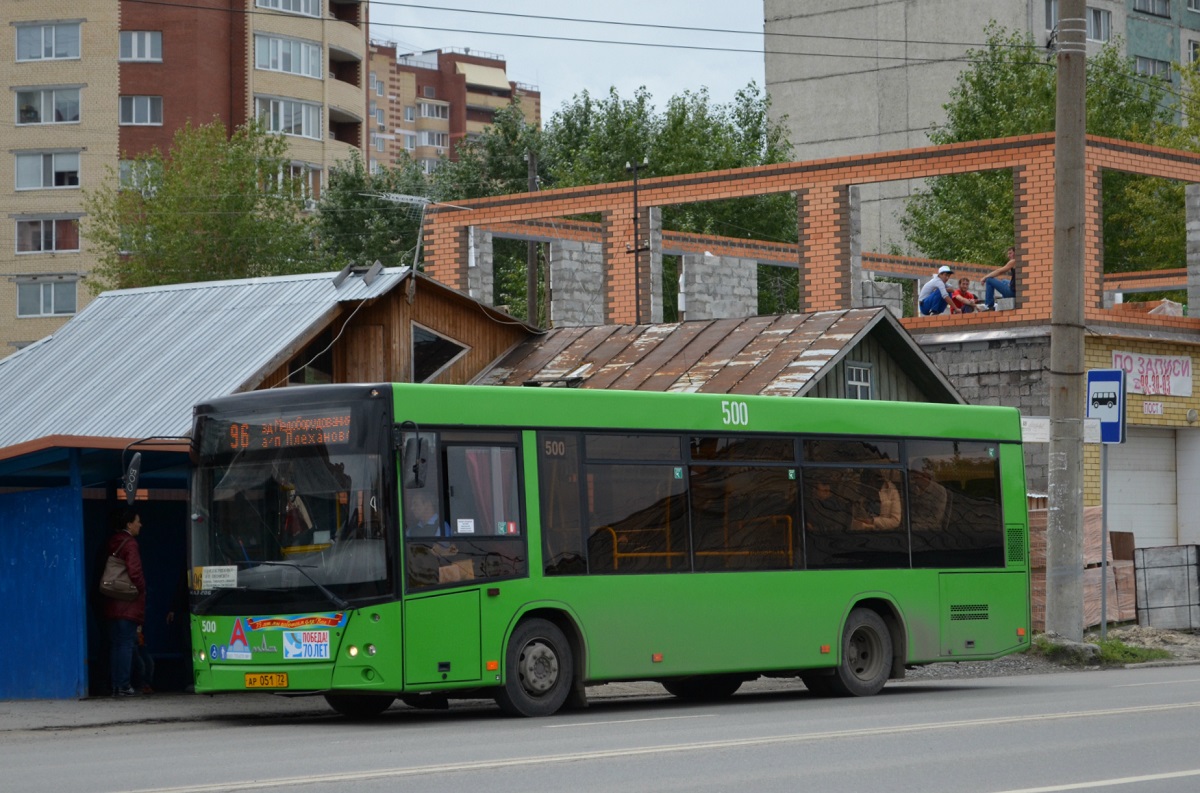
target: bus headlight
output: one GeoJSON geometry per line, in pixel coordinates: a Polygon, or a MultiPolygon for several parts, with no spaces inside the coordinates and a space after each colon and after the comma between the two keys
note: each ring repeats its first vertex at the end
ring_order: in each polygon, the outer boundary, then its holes
{"type": "Polygon", "coordinates": [[[352,645],[348,647],[347,652],[350,658],[355,658],[358,654],[358,650],[357,646],[352,645]]]}

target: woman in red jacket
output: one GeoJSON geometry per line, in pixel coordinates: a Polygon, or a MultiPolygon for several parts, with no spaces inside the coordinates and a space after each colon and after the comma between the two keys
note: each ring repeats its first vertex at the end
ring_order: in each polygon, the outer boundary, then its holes
{"type": "Polygon", "coordinates": [[[131,668],[136,645],[138,627],[144,623],[146,602],[146,586],[137,539],[141,528],[140,514],[133,510],[126,510],[108,541],[106,548],[106,555],[116,555],[124,561],[130,578],[139,593],[134,600],[121,600],[109,597],[102,598],[102,613],[109,625],[111,683],[113,696],[131,696],[137,693],[131,686],[131,668]]]}

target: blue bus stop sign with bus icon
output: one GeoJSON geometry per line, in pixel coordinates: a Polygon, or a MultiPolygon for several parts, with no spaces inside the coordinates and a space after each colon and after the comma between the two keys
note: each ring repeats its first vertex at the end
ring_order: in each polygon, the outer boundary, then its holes
{"type": "Polygon", "coordinates": [[[1088,418],[1100,420],[1101,442],[1106,444],[1123,443],[1125,439],[1125,390],[1124,371],[1119,369],[1099,369],[1087,371],[1086,414],[1088,418]]]}

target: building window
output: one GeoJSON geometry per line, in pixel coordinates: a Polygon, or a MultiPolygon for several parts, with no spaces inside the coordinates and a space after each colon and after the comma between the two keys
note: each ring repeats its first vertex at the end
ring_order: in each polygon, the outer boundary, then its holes
{"type": "Polygon", "coordinates": [[[1200,0],[1188,0],[1187,5],[1188,10],[1198,12],[1200,12],[1200,0]]]}
{"type": "Polygon", "coordinates": [[[31,25],[20,25],[16,27],[17,47],[17,61],[27,61],[80,58],[81,24],[77,22],[66,23],[31,25]]]}
{"type": "Polygon", "coordinates": [[[304,41],[264,35],[255,35],[256,53],[256,69],[275,71],[316,78],[322,78],[322,50],[320,45],[304,41]]]}
{"type": "Polygon", "coordinates": [[[322,139],[321,114],[321,106],[294,100],[267,98],[256,98],[256,113],[259,118],[265,121],[268,131],[288,135],[317,139],[322,139]]]}
{"type": "Polygon", "coordinates": [[[1087,22],[1087,31],[1086,36],[1088,40],[1103,42],[1109,41],[1111,37],[1111,12],[1103,9],[1088,8],[1086,16],[1087,22]]]}
{"type": "Polygon", "coordinates": [[[120,47],[119,60],[124,61],[145,61],[162,62],[162,31],[120,31],[120,47]]]}
{"type": "Polygon", "coordinates": [[[17,221],[17,253],[72,252],[79,252],[78,218],[67,218],[65,219],[26,219],[17,221]]]}
{"type": "Polygon", "coordinates": [[[872,384],[872,370],[870,364],[846,362],[846,398],[853,399],[868,400],[872,398],[871,388],[872,384]]]}
{"type": "Polygon", "coordinates": [[[1200,55],[1200,41],[1193,40],[1188,41],[1189,59],[1189,63],[1196,63],[1198,58],[1200,55]]]}
{"type": "Polygon", "coordinates": [[[121,96],[120,103],[119,124],[124,125],[163,125],[162,108],[163,104],[161,96],[121,96]]]}
{"type": "Polygon", "coordinates": [[[1134,10],[1162,17],[1170,18],[1170,0],[1134,0],[1134,10]]]}
{"type": "Polygon", "coordinates": [[[421,118],[430,118],[449,119],[449,106],[444,104],[438,104],[422,102],[420,104],[421,118]]]}
{"type": "Polygon", "coordinates": [[[449,142],[449,134],[445,132],[423,131],[419,133],[420,139],[419,145],[426,146],[434,146],[440,148],[444,148],[448,146],[449,142]]]}
{"type": "Polygon", "coordinates": [[[1166,80],[1171,80],[1171,64],[1167,61],[1160,60],[1141,56],[1137,56],[1135,60],[1135,66],[1136,72],[1140,75],[1155,77],[1166,80]]]}
{"type": "Polygon", "coordinates": [[[383,108],[377,108],[375,112],[376,120],[378,125],[381,130],[385,128],[385,112],[383,108]]]}
{"type": "Polygon", "coordinates": [[[383,81],[381,80],[376,83],[376,95],[380,97],[385,96],[384,85],[383,81]]]}
{"type": "Polygon", "coordinates": [[[17,108],[16,121],[17,125],[38,124],[72,123],[80,121],[80,90],[76,88],[58,88],[41,90],[17,90],[17,108]]]}
{"type": "Polygon", "coordinates": [[[384,136],[377,134],[372,135],[373,146],[377,152],[382,152],[385,150],[384,141],[384,136]]]}
{"type": "Polygon", "coordinates": [[[453,363],[469,351],[469,347],[414,322],[411,327],[412,341],[413,382],[420,383],[432,381],[453,363]]]}
{"type": "Polygon", "coordinates": [[[422,95],[426,98],[436,98],[436,90],[434,86],[423,86],[422,95]]]}
{"type": "Polygon", "coordinates": [[[36,276],[32,277],[19,277],[17,281],[17,291],[18,317],[58,316],[75,314],[77,305],[77,279],[73,276],[36,276]]]}
{"type": "Polygon", "coordinates": [[[289,13],[300,14],[318,18],[321,14],[321,5],[320,0],[257,0],[256,5],[261,8],[266,8],[289,13]]]}
{"type": "Polygon", "coordinates": [[[404,120],[407,122],[414,122],[415,120],[416,110],[415,106],[404,106],[404,120]]]}
{"type": "Polygon", "coordinates": [[[402,132],[403,145],[406,151],[411,151],[415,150],[416,144],[416,134],[409,132],[402,132]]]}
{"type": "MultiPolygon", "coordinates": [[[[1107,42],[1111,37],[1111,12],[1107,10],[1088,7],[1086,11],[1086,39],[1093,41],[1107,42]]],[[[1055,30],[1058,24],[1058,0],[1046,0],[1046,30],[1055,30]]]]}
{"type": "Polygon", "coordinates": [[[23,153],[15,155],[16,171],[16,190],[24,190],[54,188],[76,188],[80,186],[79,170],[80,154],[76,152],[36,153],[23,153]]]}
{"type": "Polygon", "coordinates": [[[418,164],[424,174],[428,175],[437,170],[440,162],[438,159],[430,158],[422,158],[418,164]]]}

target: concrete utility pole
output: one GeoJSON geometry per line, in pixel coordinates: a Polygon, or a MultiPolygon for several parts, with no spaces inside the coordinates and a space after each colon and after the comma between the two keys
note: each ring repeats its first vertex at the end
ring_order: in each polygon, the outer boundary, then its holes
{"type": "MultiPolygon", "coordinates": [[[[527,243],[527,321],[532,325],[537,325],[538,302],[537,298],[538,268],[538,243],[532,240],[527,243]]],[[[538,190],[537,163],[537,156],[535,150],[531,149],[526,154],[528,181],[528,191],[532,193],[538,190]]]]}
{"type": "MultiPolygon", "coordinates": [[[[1082,500],[1083,420],[1084,411],[1083,296],[1085,205],[1085,64],[1086,43],[1085,0],[1059,0],[1055,166],[1054,263],[1049,384],[1051,423],[1050,429],[1046,591],[1046,630],[1076,642],[1083,638],[1083,575],[1082,500]]],[[[1031,288],[1027,276],[1023,288],[1031,288]]]]}

